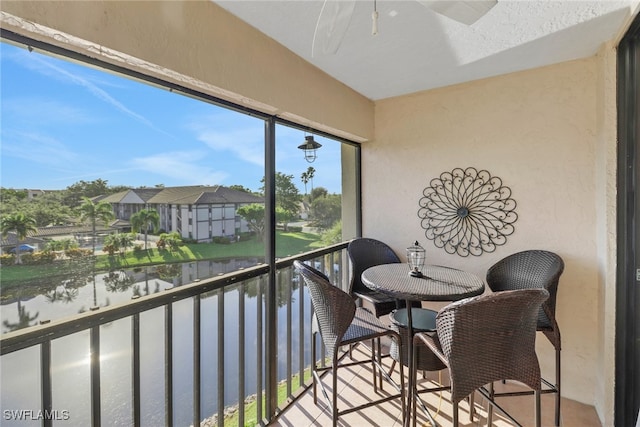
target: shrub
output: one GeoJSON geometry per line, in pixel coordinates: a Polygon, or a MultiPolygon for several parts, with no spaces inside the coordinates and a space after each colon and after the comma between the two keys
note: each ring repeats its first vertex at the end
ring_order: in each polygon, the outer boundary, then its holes
{"type": "Polygon", "coordinates": [[[66,250],[65,249],[65,254],[68,258],[73,259],[81,258],[84,257],[92,255],[92,250],[90,249],[74,248],[66,250]]]}
{"type": "Polygon", "coordinates": [[[228,237],[220,236],[216,236],[212,238],[212,243],[219,244],[230,244],[231,242],[230,238],[228,237]]]}
{"type": "Polygon", "coordinates": [[[49,251],[43,252],[35,252],[31,254],[25,254],[21,256],[22,262],[28,265],[39,265],[52,263],[56,258],[56,253],[49,251]]]}
{"type": "Polygon", "coordinates": [[[143,246],[140,244],[135,244],[133,248],[134,253],[138,253],[143,251],[143,246]]]}
{"type": "Polygon", "coordinates": [[[240,238],[239,241],[249,241],[253,239],[255,235],[255,233],[253,232],[244,232],[239,234],[240,238]]]}
{"type": "Polygon", "coordinates": [[[113,256],[118,249],[117,248],[114,244],[105,244],[103,247],[103,251],[108,253],[109,256],[113,256]]]}
{"type": "Polygon", "coordinates": [[[15,262],[15,255],[11,254],[3,254],[1,255],[0,256],[0,265],[13,265],[15,262]]]}

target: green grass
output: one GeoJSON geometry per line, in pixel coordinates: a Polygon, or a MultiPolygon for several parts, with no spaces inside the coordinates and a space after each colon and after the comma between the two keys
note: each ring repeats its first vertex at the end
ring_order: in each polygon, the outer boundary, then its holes
{"type": "MultiPolygon", "coordinates": [[[[9,266],[3,265],[0,269],[0,285],[5,292],[7,288],[26,282],[31,282],[43,277],[62,276],[79,269],[93,268],[95,273],[120,268],[131,268],[149,265],[192,261],[208,259],[220,259],[240,257],[264,257],[264,243],[254,239],[248,241],[226,244],[203,243],[197,244],[186,244],[175,251],[166,250],[160,251],[155,248],[137,252],[129,251],[123,256],[98,255],[95,259],[95,266],[87,266],[90,259],[56,261],[50,264],[42,265],[27,265],[9,266]]],[[[322,247],[319,235],[310,233],[277,231],[276,250],[277,257],[286,257],[310,251],[322,247]]]]}
{"type": "MultiPolygon", "coordinates": [[[[257,418],[257,401],[253,400],[253,401],[245,405],[245,422],[244,427],[253,427],[259,424],[257,418]]],[[[278,406],[282,405],[288,398],[287,391],[287,386],[286,382],[282,382],[278,385],[277,392],[277,398],[278,406]]],[[[237,411],[224,419],[224,425],[231,427],[238,427],[239,415],[237,411]]],[[[304,382],[307,383],[311,378],[311,369],[305,369],[304,374],[304,382]]],[[[299,382],[299,375],[293,375],[291,382],[294,389],[299,382]]],[[[265,408],[266,403],[263,395],[262,407],[265,408]]]]}
{"type": "MultiPolygon", "coordinates": [[[[202,244],[186,244],[174,251],[168,250],[159,250],[154,248],[138,252],[130,251],[123,257],[118,255],[111,257],[107,255],[97,256],[96,265],[97,270],[106,270],[119,267],[133,267],[154,264],[159,264],[207,259],[218,259],[242,257],[264,257],[264,243],[255,239],[229,244],[202,244]]],[[[321,247],[320,236],[315,234],[296,232],[277,232],[276,241],[276,254],[279,258],[302,253],[321,247]]]]}

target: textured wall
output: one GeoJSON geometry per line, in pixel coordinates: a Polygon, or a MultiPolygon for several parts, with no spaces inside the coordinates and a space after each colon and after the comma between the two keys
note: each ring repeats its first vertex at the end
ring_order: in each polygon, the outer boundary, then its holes
{"type": "MultiPolygon", "coordinates": [[[[425,246],[429,262],[465,269],[484,276],[488,267],[506,255],[525,249],[546,249],[559,253],[566,262],[566,270],[561,279],[558,300],[558,316],[563,338],[563,386],[564,396],[594,405],[596,382],[593,373],[597,367],[601,342],[598,341],[600,298],[599,255],[597,244],[596,178],[597,119],[597,67],[595,58],[591,58],[376,102],[375,139],[363,148],[363,234],[385,240],[400,252],[417,238],[425,246]],[[431,179],[455,167],[485,169],[502,179],[516,201],[519,218],[515,224],[515,233],[493,253],[464,258],[446,253],[425,238],[417,214],[418,202],[431,179]]],[[[545,339],[538,339],[542,371],[553,378],[554,358],[552,348],[545,339]]]]}

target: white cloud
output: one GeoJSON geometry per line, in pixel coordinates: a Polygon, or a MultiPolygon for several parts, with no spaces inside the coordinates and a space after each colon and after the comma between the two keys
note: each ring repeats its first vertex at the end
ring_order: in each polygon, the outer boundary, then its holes
{"type": "Polygon", "coordinates": [[[34,97],[23,97],[25,98],[3,99],[3,114],[11,115],[12,123],[18,122],[27,123],[37,123],[37,125],[58,124],[72,124],[97,122],[96,118],[89,115],[84,110],[67,105],[58,101],[38,98],[34,97]]]}
{"type": "Polygon", "coordinates": [[[63,166],[68,167],[79,160],[78,154],[71,150],[64,144],[52,137],[36,133],[16,133],[7,137],[3,136],[2,147],[2,157],[9,156],[28,160],[32,162],[53,166],[63,166]]]}
{"type": "Polygon", "coordinates": [[[75,74],[62,67],[59,67],[49,60],[38,56],[28,56],[33,60],[24,62],[29,66],[29,68],[42,74],[67,83],[75,84],[84,88],[95,97],[110,105],[119,111],[153,129],[166,134],[166,132],[158,128],[149,120],[145,117],[131,110],[104,90],[88,79],[79,74],[75,74]]]}
{"type": "Polygon", "coordinates": [[[195,133],[195,139],[205,144],[210,148],[217,151],[229,152],[241,160],[262,167],[264,163],[264,128],[262,122],[240,114],[230,114],[226,112],[222,114],[215,114],[203,115],[189,118],[187,128],[195,133]]]}
{"type": "Polygon", "coordinates": [[[130,164],[136,169],[159,175],[163,175],[186,184],[202,184],[213,185],[222,183],[230,174],[222,171],[216,171],[207,167],[198,165],[197,162],[204,158],[206,153],[197,151],[180,151],[155,154],[150,156],[135,158],[131,160],[130,164]]]}

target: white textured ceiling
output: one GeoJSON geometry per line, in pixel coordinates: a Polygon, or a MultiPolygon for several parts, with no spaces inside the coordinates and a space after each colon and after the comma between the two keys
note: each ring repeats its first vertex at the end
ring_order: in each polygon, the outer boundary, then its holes
{"type": "Polygon", "coordinates": [[[213,0],[219,5],[335,78],[368,98],[376,100],[590,56],[596,53],[602,43],[615,37],[638,0],[577,1],[573,0],[501,0],[484,16],[470,27],[436,13],[413,0],[402,1],[376,0],[376,6],[379,14],[378,35],[371,35],[371,16],[374,0],[358,0],[339,50],[334,54],[312,54],[313,35],[324,0],[253,1],[243,0],[225,1],[213,0]]]}

